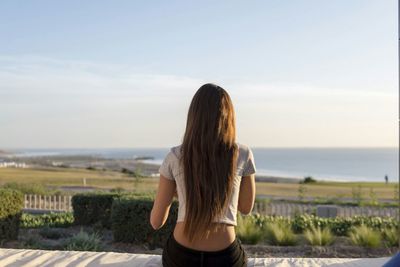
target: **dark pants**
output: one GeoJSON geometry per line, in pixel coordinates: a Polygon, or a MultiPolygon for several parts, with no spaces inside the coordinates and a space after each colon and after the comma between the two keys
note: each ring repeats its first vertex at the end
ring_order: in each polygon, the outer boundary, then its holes
{"type": "Polygon", "coordinates": [[[237,239],[225,249],[217,251],[201,251],[188,248],[178,243],[174,238],[172,232],[164,247],[162,255],[162,263],[163,267],[211,267],[215,266],[222,267],[247,267],[247,256],[241,245],[240,241],[237,239]]]}

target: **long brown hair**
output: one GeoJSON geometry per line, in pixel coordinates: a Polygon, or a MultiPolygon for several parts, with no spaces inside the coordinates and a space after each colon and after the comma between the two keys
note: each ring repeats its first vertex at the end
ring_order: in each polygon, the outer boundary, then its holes
{"type": "Polygon", "coordinates": [[[211,229],[216,228],[212,221],[223,213],[231,196],[234,178],[238,149],[235,140],[236,136],[235,121],[235,116],[232,102],[227,92],[222,88],[216,85],[208,83],[200,87],[194,96],[191,102],[188,113],[186,128],[181,149],[182,156],[181,161],[183,166],[186,195],[186,203],[184,233],[190,241],[204,236],[211,229]]]}

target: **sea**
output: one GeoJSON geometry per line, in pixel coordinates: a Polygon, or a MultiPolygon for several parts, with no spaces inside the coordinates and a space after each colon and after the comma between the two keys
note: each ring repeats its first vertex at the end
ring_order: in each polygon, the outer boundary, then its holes
{"type": "MultiPolygon", "coordinates": [[[[389,182],[399,182],[399,148],[261,148],[253,147],[252,150],[254,155],[257,172],[258,175],[297,178],[301,179],[307,176],[311,176],[318,180],[349,181],[383,182],[387,174],[389,182]]],[[[29,149],[7,150],[12,152],[17,156],[44,156],[67,155],[93,155],[107,158],[122,159],[133,159],[137,157],[151,157],[152,159],[143,161],[148,163],[161,164],[165,156],[168,152],[169,148],[100,148],[96,149],[29,149]]]]}

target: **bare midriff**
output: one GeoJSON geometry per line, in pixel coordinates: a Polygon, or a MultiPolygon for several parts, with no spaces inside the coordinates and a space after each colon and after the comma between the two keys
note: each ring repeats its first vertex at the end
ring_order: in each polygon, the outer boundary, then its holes
{"type": "Polygon", "coordinates": [[[235,230],[233,225],[226,224],[222,223],[218,223],[217,229],[213,231],[209,231],[208,236],[199,239],[192,242],[191,243],[188,239],[184,234],[184,226],[185,222],[177,222],[176,226],[175,226],[173,234],[176,241],[180,244],[188,248],[196,250],[205,251],[215,251],[222,250],[226,248],[234,242],[235,238],[235,230]]]}

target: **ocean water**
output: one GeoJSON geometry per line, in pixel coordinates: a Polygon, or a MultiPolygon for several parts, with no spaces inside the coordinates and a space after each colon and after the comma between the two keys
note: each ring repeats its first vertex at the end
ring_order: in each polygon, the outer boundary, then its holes
{"type": "MultiPolygon", "coordinates": [[[[384,176],[388,175],[390,181],[399,181],[399,159],[398,148],[252,148],[255,160],[257,170],[257,174],[284,177],[291,177],[302,178],[305,176],[311,176],[317,179],[324,180],[355,181],[384,181],[384,176]]],[[[133,158],[139,156],[146,156],[153,157],[155,160],[146,160],[145,162],[160,164],[169,150],[168,148],[120,148],[118,149],[25,149],[12,151],[19,156],[69,155],[95,155],[108,158],[133,158]]]]}

